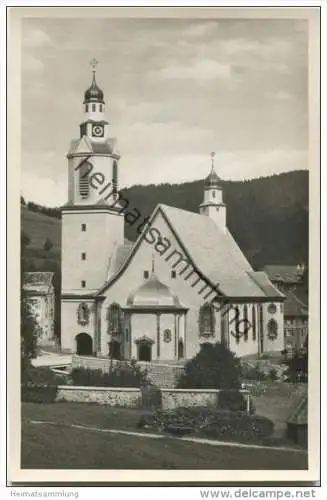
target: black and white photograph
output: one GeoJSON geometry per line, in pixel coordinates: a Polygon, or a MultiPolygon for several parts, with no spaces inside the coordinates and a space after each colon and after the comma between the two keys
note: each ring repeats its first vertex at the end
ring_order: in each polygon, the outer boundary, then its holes
{"type": "Polygon", "coordinates": [[[283,479],[308,477],[313,466],[318,480],[319,452],[320,271],[319,266],[319,119],[313,109],[319,107],[319,8],[279,10],[278,15],[267,7],[259,9],[190,9],[153,10],[125,8],[119,14],[109,7],[102,9],[51,8],[35,15],[31,6],[16,21],[14,8],[11,21],[20,31],[10,52],[20,54],[16,68],[20,120],[9,144],[20,151],[15,194],[20,197],[20,261],[13,264],[18,274],[20,267],[17,314],[20,307],[20,337],[15,344],[19,392],[18,412],[19,470],[41,480],[55,471],[59,482],[80,470],[81,481],[92,481],[92,471],[108,472],[107,480],[116,481],[118,471],[133,472],[146,483],[148,473],[188,472],[189,481],[200,480],[201,474],[228,471],[230,482],[260,473],[262,482],[275,475],[283,479]],[[313,155],[309,136],[317,126],[313,155]]]}

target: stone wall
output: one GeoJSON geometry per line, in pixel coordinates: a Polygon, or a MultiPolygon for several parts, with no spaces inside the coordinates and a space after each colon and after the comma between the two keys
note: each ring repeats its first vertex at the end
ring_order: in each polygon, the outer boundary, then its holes
{"type": "MultiPolygon", "coordinates": [[[[147,371],[147,377],[150,382],[160,388],[168,388],[170,389],[176,387],[177,382],[184,369],[183,364],[163,363],[164,362],[138,362],[135,364],[142,369],[147,371]]],[[[113,367],[127,363],[122,361],[122,362],[115,360],[111,360],[107,358],[80,356],[75,355],[72,358],[72,368],[82,367],[95,370],[99,369],[106,373],[110,370],[111,363],[113,367]]]]}
{"type": "Polygon", "coordinates": [[[163,389],[161,390],[162,396],[162,405],[163,409],[173,409],[179,407],[185,407],[208,406],[215,407],[217,403],[218,398],[219,390],[211,389],[163,389]]]}
{"type": "MultiPolygon", "coordinates": [[[[96,387],[74,386],[59,386],[56,401],[95,403],[111,407],[142,408],[142,393],[141,389],[135,388],[120,388],[96,387]]],[[[162,409],[173,409],[179,407],[191,407],[202,406],[215,407],[217,403],[220,391],[213,389],[161,389],[162,401],[162,409]]],[[[246,395],[249,391],[241,391],[246,395]]]]}
{"type": "Polygon", "coordinates": [[[93,403],[114,407],[140,408],[142,399],[141,394],[141,390],[137,388],[110,388],[75,386],[59,386],[56,400],[59,401],[93,403]]]}

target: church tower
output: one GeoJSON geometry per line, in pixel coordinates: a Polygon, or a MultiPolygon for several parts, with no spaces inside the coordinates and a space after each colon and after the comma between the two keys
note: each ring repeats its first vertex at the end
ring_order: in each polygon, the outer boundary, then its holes
{"type": "Polygon", "coordinates": [[[221,229],[225,230],[226,226],[226,206],[223,201],[221,181],[214,169],[214,161],[215,153],[211,153],[211,160],[212,164],[211,169],[209,176],[205,179],[204,184],[204,199],[202,203],[199,208],[200,215],[205,215],[211,217],[217,224],[221,229]]]}
{"type": "Polygon", "coordinates": [[[104,94],[96,82],[96,67],[97,61],[92,60],[92,84],[84,93],[83,110],[83,118],[79,128],[79,138],[72,141],[67,155],[68,163],[68,203],[62,208],[62,296],[75,295],[80,297],[92,294],[102,286],[107,278],[110,257],[116,247],[124,242],[124,218],[118,203],[118,167],[120,156],[117,149],[116,140],[113,136],[111,126],[105,118],[105,107],[104,94]]]}

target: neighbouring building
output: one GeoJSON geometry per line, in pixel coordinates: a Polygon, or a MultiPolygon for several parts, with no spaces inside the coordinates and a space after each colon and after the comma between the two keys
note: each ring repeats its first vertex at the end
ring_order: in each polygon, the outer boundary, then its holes
{"type": "Polygon", "coordinates": [[[300,351],[304,346],[308,336],[308,291],[306,275],[307,270],[303,264],[301,265],[290,265],[286,266],[278,265],[268,265],[263,269],[270,279],[286,297],[284,304],[284,327],[285,347],[286,351],[300,351]]]}
{"type": "Polygon", "coordinates": [[[150,218],[142,218],[142,207],[134,207],[119,193],[119,154],[111,125],[105,118],[104,92],[97,86],[94,67],[92,84],[85,92],[83,105],[84,115],[80,128],[80,137],[71,142],[68,154],[68,202],[62,209],[62,280],[61,303],[61,345],[63,350],[80,354],[147,361],[154,360],[174,361],[193,357],[204,343],[224,342],[237,355],[260,355],[266,352],[282,350],[284,345],[283,295],[271,282],[265,273],[254,271],[226,226],[226,206],[223,200],[222,183],[215,171],[213,153],[210,173],[204,182],[203,202],[196,213],[161,204],[156,207],[150,218]],[[124,223],[136,225],[139,236],[134,244],[124,239],[124,223]],[[250,328],[244,328],[246,321],[250,328]]]}
{"type": "Polygon", "coordinates": [[[28,299],[29,303],[42,332],[39,342],[42,345],[54,342],[54,321],[55,305],[54,276],[54,272],[24,272],[24,291],[28,299]]]}

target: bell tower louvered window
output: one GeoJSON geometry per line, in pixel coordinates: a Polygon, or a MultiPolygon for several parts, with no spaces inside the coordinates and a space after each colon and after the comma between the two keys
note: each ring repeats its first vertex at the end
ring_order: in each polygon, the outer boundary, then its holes
{"type": "Polygon", "coordinates": [[[92,165],[88,162],[86,162],[80,167],[79,172],[79,188],[80,196],[85,199],[89,196],[89,188],[90,190],[89,181],[89,174],[92,169],[92,165]]]}

